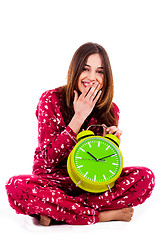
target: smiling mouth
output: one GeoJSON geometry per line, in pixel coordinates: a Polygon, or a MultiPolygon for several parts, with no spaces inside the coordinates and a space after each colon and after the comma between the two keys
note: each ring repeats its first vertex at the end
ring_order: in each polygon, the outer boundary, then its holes
{"type": "Polygon", "coordinates": [[[82,81],[82,85],[86,88],[86,87],[94,85],[93,84],[93,83],[86,81],[82,81]]]}

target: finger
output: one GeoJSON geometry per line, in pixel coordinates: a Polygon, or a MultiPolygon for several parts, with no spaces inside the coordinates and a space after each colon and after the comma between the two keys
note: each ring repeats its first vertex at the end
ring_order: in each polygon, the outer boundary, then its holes
{"type": "Polygon", "coordinates": [[[105,127],[108,127],[104,124],[102,124],[103,128],[103,135],[104,137],[107,133],[107,128],[105,127]]]}
{"type": "Polygon", "coordinates": [[[101,90],[100,90],[97,95],[93,100],[93,101],[95,104],[98,100],[102,92],[101,90]]]}
{"type": "Polygon", "coordinates": [[[110,134],[114,134],[112,133],[117,132],[118,128],[116,126],[112,126],[107,128],[107,132],[110,134]]]}
{"type": "Polygon", "coordinates": [[[84,97],[85,97],[89,96],[90,90],[91,92],[92,87],[87,87],[85,92],[84,93],[84,97]]]}
{"type": "Polygon", "coordinates": [[[120,139],[121,135],[122,135],[122,131],[118,130],[120,131],[117,131],[114,135],[120,139]]]}
{"type": "Polygon", "coordinates": [[[93,87],[91,86],[87,86],[84,90],[81,95],[84,97],[86,97],[91,89],[93,87]]]}
{"type": "Polygon", "coordinates": [[[100,84],[96,84],[96,85],[90,88],[88,92],[87,97],[93,100],[94,100],[94,99],[96,96],[99,90],[100,84]]]}
{"type": "Polygon", "coordinates": [[[74,92],[74,104],[78,99],[78,93],[75,89],[74,92]]]}
{"type": "Polygon", "coordinates": [[[104,124],[102,124],[103,128],[107,130],[108,127],[104,124]]]}

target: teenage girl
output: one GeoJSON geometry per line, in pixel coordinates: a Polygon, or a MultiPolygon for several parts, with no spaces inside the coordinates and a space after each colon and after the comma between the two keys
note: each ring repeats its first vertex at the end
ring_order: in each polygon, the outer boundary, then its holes
{"type": "Polygon", "coordinates": [[[68,156],[76,143],[76,135],[82,130],[93,124],[104,124],[109,127],[104,129],[98,128],[94,129],[95,134],[103,136],[108,133],[114,133],[119,139],[122,133],[118,128],[119,110],[116,104],[112,102],[113,96],[113,81],[112,72],[108,55],[103,47],[94,43],[86,43],[78,48],[73,57],[68,70],[68,80],[66,85],[53,90],[49,90],[42,94],[38,104],[36,114],[38,121],[38,146],[35,151],[33,170],[33,174],[16,176],[10,178],[6,185],[9,202],[11,207],[15,209],[17,213],[33,216],[39,216],[41,225],[49,225],[52,221],[64,222],[70,224],[93,224],[97,222],[105,222],[113,220],[130,221],[133,215],[133,207],[143,203],[151,194],[153,189],[155,180],[154,175],[150,169],[143,167],[125,167],[112,190],[96,194],[87,192],[75,186],[68,174],[66,166],[68,156]]]}

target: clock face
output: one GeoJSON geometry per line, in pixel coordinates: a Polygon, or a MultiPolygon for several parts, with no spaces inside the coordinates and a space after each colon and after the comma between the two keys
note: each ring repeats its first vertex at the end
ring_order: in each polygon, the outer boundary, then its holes
{"type": "Polygon", "coordinates": [[[118,174],[121,164],[121,156],[117,147],[105,138],[93,137],[82,141],[77,147],[74,154],[74,162],[77,169],[80,174],[87,179],[96,182],[103,182],[107,181],[111,179],[118,174]]]}

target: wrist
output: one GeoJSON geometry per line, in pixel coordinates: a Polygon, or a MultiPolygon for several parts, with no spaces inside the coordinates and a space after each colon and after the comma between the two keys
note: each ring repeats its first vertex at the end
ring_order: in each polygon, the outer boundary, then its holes
{"type": "Polygon", "coordinates": [[[79,114],[77,114],[75,113],[73,117],[76,122],[82,125],[84,122],[86,118],[85,118],[79,114]]]}
{"type": "Polygon", "coordinates": [[[69,124],[69,126],[77,135],[81,127],[85,120],[83,117],[76,114],[75,113],[69,124]]]}

